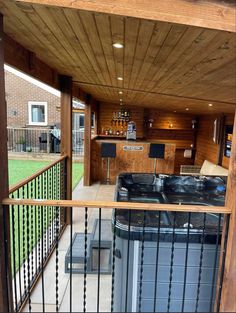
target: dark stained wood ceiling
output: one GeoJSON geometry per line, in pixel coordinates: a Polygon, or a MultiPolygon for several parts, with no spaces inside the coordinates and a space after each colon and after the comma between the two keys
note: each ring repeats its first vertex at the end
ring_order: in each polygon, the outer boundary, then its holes
{"type": "Polygon", "coordinates": [[[33,52],[43,61],[63,74],[72,76],[74,81],[86,92],[92,94],[98,101],[119,103],[121,96],[124,103],[167,110],[185,111],[188,106],[190,113],[222,112],[226,113],[233,112],[236,104],[236,37],[233,33],[154,21],[77,10],[26,4],[10,1],[0,0],[0,10],[4,16],[5,33],[33,52]],[[116,49],[111,45],[116,42],[124,43],[124,49],[116,49]],[[116,77],[123,77],[123,81],[118,81],[116,77]],[[122,90],[123,96],[117,93],[122,90]],[[209,107],[210,102],[213,106],[209,107]]]}

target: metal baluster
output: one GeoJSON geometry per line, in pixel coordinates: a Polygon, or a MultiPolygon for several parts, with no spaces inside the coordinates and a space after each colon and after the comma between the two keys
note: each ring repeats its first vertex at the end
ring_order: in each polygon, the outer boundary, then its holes
{"type": "MultiPolygon", "coordinates": [[[[128,277],[129,273],[129,264],[130,248],[130,235],[131,219],[131,211],[129,208],[128,213],[128,235],[127,252],[127,257],[126,274],[126,289],[125,306],[125,312],[127,312],[128,298],[128,289],[129,281],[128,277]]],[[[136,301],[136,299],[133,300],[136,301]]]]}
{"type": "MultiPolygon", "coordinates": [[[[21,220],[22,222],[21,216],[20,207],[18,204],[17,208],[18,216],[18,222],[17,220],[18,226],[18,254],[19,274],[18,273],[19,279],[19,283],[20,301],[21,306],[23,302],[22,299],[22,291],[21,274],[21,234],[22,236],[21,229],[21,220]]],[[[17,193],[17,197],[19,200],[20,196],[20,191],[18,188],[17,193]]]]}
{"type": "Polygon", "coordinates": [[[101,258],[100,260],[101,254],[101,208],[99,208],[99,234],[98,251],[98,277],[97,294],[97,312],[99,312],[100,295],[100,274],[101,258]]]}
{"type": "MultiPolygon", "coordinates": [[[[15,235],[15,208],[13,204],[11,207],[10,205],[11,213],[11,220],[12,226],[11,224],[12,238],[12,247],[13,265],[13,277],[14,287],[15,305],[15,309],[16,313],[18,311],[17,306],[18,302],[17,298],[17,294],[16,277],[16,258],[15,253],[16,255],[15,235]]],[[[14,195],[12,197],[14,200],[14,195]]]]}
{"type": "Polygon", "coordinates": [[[168,297],[167,312],[170,312],[171,294],[172,290],[173,269],[174,257],[174,251],[175,235],[175,230],[176,216],[176,212],[174,212],[173,227],[172,238],[171,255],[170,270],[169,287],[168,297]]]}
{"type": "Polygon", "coordinates": [[[206,222],[206,213],[204,213],[203,218],[203,227],[201,239],[201,247],[199,268],[198,283],[197,292],[196,303],[195,312],[198,312],[199,299],[200,293],[201,280],[202,270],[203,257],[204,247],[205,232],[206,222]]]}
{"type": "Polygon", "coordinates": [[[142,236],[141,253],[140,276],[139,293],[139,312],[141,312],[142,298],[142,291],[143,275],[143,271],[144,255],[144,245],[145,233],[146,217],[146,209],[143,213],[143,229],[142,236]]]}
{"type": "Polygon", "coordinates": [[[84,241],[84,287],[83,304],[83,312],[86,312],[86,289],[87,267],[87,246],[88,228],[88,209],[89,208],[85,207],[85,227],[84,236],[85,234],[84,241]]]}
{"type": "MultiPolygon", "coordinates": [[[[37,274],[38,264],[38,252],[37,248],[38,244],[38,240],[37,225],[37,208],[35,205],[34,210],[34,223],[35,221],[34,225],[35,239],[35,275],[37,274]]],[[[37,199],[37,181],[35,178],[34,183],[34,198],[37,199]]]]}
{"type": "Polygon", "coordinates": [[[213,304],[214,290],[216,274],[217,266],[219,242],[220,233],[221,219],[221,214],[219,214],[218,219],[218,223],[217,232],[215,252],[214,263],[213,271],[212,284],[211,294],[210,301],[210,305],[209,312],[213,312],[212,308],[213,304]]]}
{"type": "Polygon", "coordinates": [[[220,276],[219,291],[216,308],[216,312],[220,312],[220,306],[222,291],[223,282],[225,267],[226,254],[227,250],[228,235],[229,225],[230,216],[228,213],[225,217],[226,221],[225,228],[225,232],[224,245],[222,249],[223,253],[222,254],[222,260],[220,276]]]}
{"type": "Polygon", "coordinates": [[[159,255],[160,238],[160,233],[161,217],[161,211],[159,211],[158,214],[158,235],[157,239],[156,254],[156,261],[155,272],[155,276],[154,293],[154,301],[153,312],[156,312],[156,306],[157,290],[157,283],[158,271],[159,255]]]}
{"type": "Polygon", "coordinates": [[[115,259],[116,241],[116,221],[117,211],[118,210],[114,209],[114,218],[113,235],[113,240],[112,257],[112,281],[111,298],[111,312],[115,311],[114,310],[114,291],[115,273],[115,259]]]}
{"type": "MultiPolygon", "coordinates": [[[[35,235],[34,230],[34,208],[32,205],[30,208],[31,215],[30,220],[31,236],[31,248],[30,246],[31,254],[31,279],[35,278],[34,277],[34,257],[35,259],[34,252],[34,233],[35,235]]],[[[33,181],[31,181],[30,185],[31,195],[31,199],[33,199],[33,181]]],[[[36,243],[36,239],[35,237],[35,241],[36,243]]]]}
{"type": "MultiPolygon", "coordinates": [[[[44,259],[46,259],[47,255],[47,218],[46,220],[47,214],[47,207],[44,207],[44,212],[43,223],[44,227],[43,231],[44,230],[43,234],[44,242],[44,259]]],[[[43,199],[46,199],[46,175],[45,171],[42,175],[42,176],[43,199]]]]}
{"type": "MultiPolygon", "coordinates": [[[[46,220],[45,215],[46,207],[44,207],[43,210],[43,217],[42,222],[43,226],[43,230],[42,234],[43,238],[43,248],[45,248],[41,251],[43,251],[43,260],[45,260],[47,256],[47,243],[46,230],[45,223],[46,225],[46,220]]],[[[46,195],[45,178],[45,173],[42,173],[41,177],[41,181],[42,187],[41,185],[42,191],[42,197],[44,200],[46,195]]]]}
{"type": "Polygon", "coordinates": [[[44,243],[43,232],[44,232],[43,228],[44,224],[43,222],[44,214],[44,209],[42,205],[41,208],[41,271],[42,289],[42,308],[44,313],[45,311],[45,305],[44,282],[44,243]]]}
{"type": "MultiPolygon", "coordinates": [[[[51,250],[52,240],[52,206],[50,206],[49,209],[49,219],[50,223],[49,234],[49,238],[50,248],[51,250]]],[[[50,176],[49,183],[49,199],[52,199],[52,169],[50,168],[49,172],[50,176]]]]}
{"type": "MultiPolygon", "coordinates": [[[[39,263],[38,272],[41,272],[41,222],[42,224],[41,217],[41,211],[40,207],[37,207],[38,215],[37,223],[38,223],[37,239],[38,253],[38,257],[39,263]]],[[[37,180],[37,185],[38,197],[40,200],[41,195],[40,194],[40,180],[38,175],[37,180]]]]}
{"type": "MultiPolygon", "coordinates": [[[[46,210],[47,210],[47,214],[46,218],[47,222],[46,221],[47,229],[47,252],[48,254],[50,250],[49,235],[50,222],[49,215],[49,207],[47,207],[46,210]]],[[[49,170],[47,170],[46,175],[46,199],[49,199],[49,170]]]]}
{"type": "MultiPolygon", "coordinates": [[[[31,312],[31,299],[30,284],[31,280],[30,279],[30,230],[29,217],[30,219],[29,212],[29,207],[27,204],[26,208],[26,212],[27,224],[26,222],[27,228],[27,270],[28,286],[27,290],[28,296],[28,302],[29,312],[31,312]]],[[[28,183],[27,185],[27,198],[28,196],[28,183]]]]}
{"type": "MultiPolygon", "coordinates": [[[[53,182],[53,198],[55,201],[57,192],[56,179],[56,168],[54,164],[53,169],[53,179],[54,177],[53,182]]],[[[55,241],[55,207],[53,207],[53,241],[55,241]]]]}
{"type": "Polygon", "coordinates": [[[72,312],[72,304],[73,306],[72,299],[72,244],[73,228],[73,215],[72,206],[70,209],[70,225],[71,223],[70,228],[70,312],[72,312]]]}
{"type": "MultiPolygon", "coordinates": [[[[10,269],[9,270],[10,264],[8,256],[8,248],[9,242],[7,232],[8,234],[7,225],[6,207],[7,206],[3,206],[3,222],[4,240],[4,247],[5,265],[5,279],[6,285],[8,284],[8,280],[10,269]]],[[[6,292],[7,300],[7,304],[8,310],[10,313],[10,307],[9,294],[8,287],[6,292]]]]}
{"type": "Polygon", "coordinates": [[[187,238],[186,246],[185,263],[184,279],[183,290],[182,306],[182,310],[180,311],[184,312],[185,300],[186,287],[187,273],[188,258],[189,244],[190,227],[191,218],[191,214],[189,211],[188,216],[188,221],[187,238]]]}
{"type": "MultiPolygon", "coordinates": [[[[23,257],[23,268],[24,286],[24,296],[26,293],[27,288],[26,283],[26,267],[25,263],[26,257],[26,248],[25,235],[26,227],[25,222],[26,224],[25,211],[25,207],[23,204],[22,209],[22,239],[23,257]]],[[[25,184],[22,188],[22,197],[24,200],[25,196],[25,184]]]]}
{"type": "Polygon", "coordinates": [[[59,280],[59,272],[58,274],[59,268],[59,254],[58,250],[59,242],[59,207],[57,207],[56,210],[56,261],[55,259],[56,265],[56,312],[60,311],[59,310],[59,284],[58,286],[59,280]]]}

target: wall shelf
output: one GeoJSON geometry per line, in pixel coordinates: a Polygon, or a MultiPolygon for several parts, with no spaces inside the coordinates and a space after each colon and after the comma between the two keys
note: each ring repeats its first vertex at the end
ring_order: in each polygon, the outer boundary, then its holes
{"type": "Polygon", "coordinates": [[[152,127],[148,127],[148,130],[153,130],[151,129],[156,130],[171,131],[195,131],[198,129],[186,128],[187,129],[180,128],[182,129],[178,128],[162,128],[152,127]]]}

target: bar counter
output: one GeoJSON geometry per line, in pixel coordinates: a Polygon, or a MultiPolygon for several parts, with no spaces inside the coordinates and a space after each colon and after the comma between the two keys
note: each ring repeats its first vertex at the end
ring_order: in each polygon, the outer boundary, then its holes
{"type": "MultiPolygon", "coordinates": [[[[111,183],[115,184],[116,178],[120,173],[130,172],[149,173],[153,173],[154,169],[154,159],[149,158],[150,141],[147,141],[138,139],[135,141],[127,140],[124,138],[106,138],[96,137],[92,139],[91,168],[91,177],[93,182],[101,181],[101,182],[105,181],[107,172],[107,159],[101,159],[101,145],[103,142],[116,143],[116,158],[110,158],[110,177],[111,183]]],[[[156,173],[174,174],[175,157],[176,144],[165,143],[165,158],[163,159],[157,159],[157,166],[156,173]]],[[[151,141],[154,143],[164,143],[163,141],[151,141]]]]}

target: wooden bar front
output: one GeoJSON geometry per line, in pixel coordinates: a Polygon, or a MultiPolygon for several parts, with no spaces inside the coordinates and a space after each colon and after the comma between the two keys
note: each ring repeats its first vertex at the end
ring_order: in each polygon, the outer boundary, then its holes
{"type": "MultiPolygon", "coordinates": [[[[149,173],[154,172],[154,160],[148,157],[149,154],[150,142],[144,141],[135,141],[103,139],[92,139],[92,161],[91,167],[92,181],[95,182],[99,181],[103,183],[106,179],[107,171],[107,158],[101,158],[101,146],[102,142],[116,143],[116,158],[110,158],[110,175],[111,183],[115,184],[117,175],[124,172],[130,172],[149,173]]],[[[157,164],[156,173],[174,174],[175,154],[176,145],[167,143],[165,146],[165,159],[157,159],[157,164]]]]}

